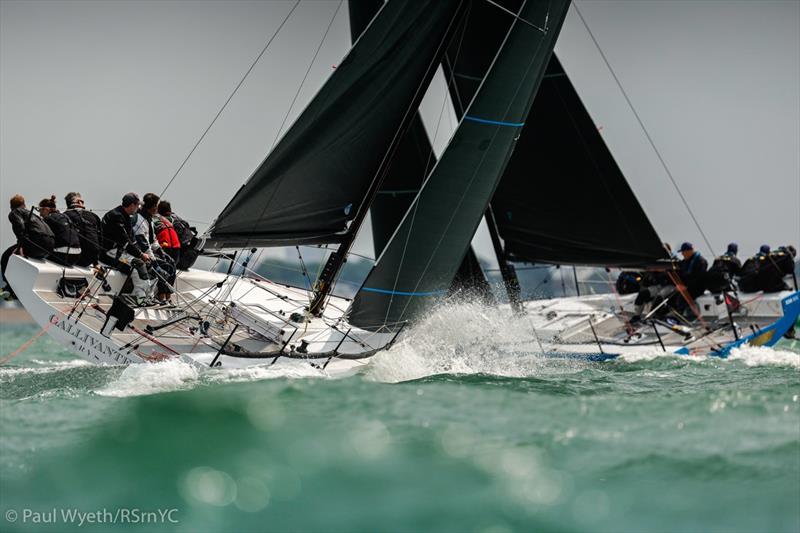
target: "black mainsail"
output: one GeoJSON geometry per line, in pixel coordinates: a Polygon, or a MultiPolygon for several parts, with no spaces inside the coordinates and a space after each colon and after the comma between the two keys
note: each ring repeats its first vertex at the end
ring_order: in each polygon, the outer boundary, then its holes
{"type": "Polygon", "coordinates": [[[462,6],[462,0],[419,0],[412,2],[388,2],[381,10],[343,61],[270,154],[220,214],[208,234],[207,247],[273,246],[340,242],[348,232],[348,223],[357,215],[379,170],[413,115],[432,77],[462,6]]]}
{"type": "MultiPolygon", "coordinates": [[[[504,244],[495,246],[504,280],[513,285],[510,295],[512,302],[518,285],[509,261],[606,266],[640,265],[652,262],[664,256],[660,240],[604,142],[557,57],[553,54],[518,144],[490,205],[487,221],[494,242],[501,236],[504,244]]],[[[454,82],[449,88],[457,114],[463,115],[491,60],[486,51],[504,36],[510,21],[503,9],[515,10],[522,0],[503,0],[472,7],[480,12],[480,32],[467,28],[459,55],[451,47],[443,64],[452,72],[454,82]]]]}
{"type": "Polygon", "coordinates": [[[523,128],[515,151],[492,200],[492,206],[506,256],[509,260],[542,263],[606,266],[634,266],[651,263],[665,256],[660,240],[557,58],[553,55],[526,124],[523,128]]]}
{"type": "Polygon", "coordinates": [[[569,5],[569,0],[527,0],[513,20],[500,49],[450,143],[357,295],[350,309],[349,323],[370,330],[396,327],[425,308],[434,297],[444,294],[449,287],[514,149],[547,65],[569,5]]]}

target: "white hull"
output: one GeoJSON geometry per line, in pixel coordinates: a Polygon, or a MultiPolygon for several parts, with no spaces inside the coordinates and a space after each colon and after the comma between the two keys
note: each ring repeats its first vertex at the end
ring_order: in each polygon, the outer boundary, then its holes
{"type": "MultiPolygon", "coordinates": [[[[706,294],[696,299],[696,303],[702,318],[684,327],[675,327],[663,321],[648,321],[633,328],[626,320],[633,314],[635,294],[620,296],[608,294],[548,299],[525,302],[525,313],[542,351],[556,355],[590,355],[602,360],[604,355],[614,355],[659,351],[689,355],[711,355],[726,356],[732,348],[743,344],[767,346],[773,345],[788,331],[794,327],[800,313],[800,292],[784,291],[777,293],[739,294],[740,309],[732,314],[737,333],[732,329],[725,302],[718,296],[706,294]]],[[[506,312],[511,313],[510,306],[505,305],[506,312]]]]}
{"type": "MultiPolygon", "coordinates": [[[[303,311],[308,302],[308,292],[258,279],[229,277],[221,273],[192,270],[180,273],[176,283],[178,308],[137,308],[133,322],[123,331],[108,329],[102,333],[108,309],[125,280],[120,272],[110,272],[107,278],[111,291],[105,291],[91,269],[63,268],[55,264],[13,256],[8,267],[8,279],[25,308],[52,338],[92,363],[120,365],[178,359],[203,367],[239,368],[263,365],[289,369],[310,366],[327,376],[345,376],[358,373],[375,353],[394,342],[394,332],[375,333],[348,327],[343,315],[350,301],[332,296],[323,317],[306,320],[303,311]],[[62,298],[55,291],[61,277],[89,279],[89,296],[79,300],[62,298]],[[203,322],[209,324],[206,333],[200,331],[203,322]]],[[[695,326],[690,337],[662,323],[647,322],[632,334],[624,318],[632,312],[635,295],[617,297],[612,294],[530,301],[524,304],[534,340],[529,350],[557,357],[577,357],[601,360],[622,354],[661,351],[686,354],[726,356],[730,349],[741,344],[772,346],[800,317],[800,293],[787,291],[783,293],[739,295],[743,307],[733,316],[739,338],[735,338],[724,303],[709,294],[696,299],[708,329],[695,326]]],[[[500,312],[512,313],[506,304],[500,312]]]]}
{"type": "Polygon", "coordinates": [[[126,278],[120,272],[110,271],[106,279],[112,290],[106,291],[91,269],[74,267],[65,269],[48,261],[32,260],[15,255],[11,258],[7,273],[8,280],[23,305],[33,318],[51,337],[92,363],[119,365],[160,361],[175,358],[206,367],[216,360],[214,367],[239,368],[260,365],[281,367],[312,366],[330,376],[342,376],[357,373],[375,352],[385,348],[396,337],[392,332],[375,333],[349,327],[342,316],[349,304],[348,300],[332,296],[322,317],[306,320],[304,308],[308,303],[308,293],[303,290],[253,278],[239,278],[219,273],[193,270],[179,273],[173,298],[178,305],[174,308],[136,308],[133,322],[123,331],[112,329],[102,332],[114,294],[118,294],[126,278]],[[86,279],[90,284],[83,299],[62,298],[55,290],[61,277],[86,279]]]}

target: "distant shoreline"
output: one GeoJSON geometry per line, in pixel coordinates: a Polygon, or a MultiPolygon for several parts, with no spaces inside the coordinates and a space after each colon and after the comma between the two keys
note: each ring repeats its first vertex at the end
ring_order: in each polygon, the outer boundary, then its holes
{"type": "Polygon", "coordinates": [[[0,322],[4,325],[9,325],[34,324],[35,322],[29,313],[20,304],[14,304],[10,305],[4,305],[0,306],[0,322]]]}

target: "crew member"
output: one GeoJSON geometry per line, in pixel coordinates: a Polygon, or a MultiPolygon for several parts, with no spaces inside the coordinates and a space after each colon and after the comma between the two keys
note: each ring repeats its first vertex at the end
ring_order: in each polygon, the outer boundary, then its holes
{"type": "Polygon", "coordinates": [[[99,256],[101,262],[131,276],[133,287],[132,295],[136,306],[154,305],[156,302],[150,298],[151,290],[151,277],[148,272],[147,264],[151,262],[151,256],[137,246],[132,227],[131,218],[136,212],[140,204],[139,197],[134,193],[128,193],[123,196],[121,204],[104,215],[102,222],[103,245],[106,251],[99,256]]]}
{"type": "Polygon", "coordinates": [[[738,245],[734,242],[728,244],[726,252],[715,259],[706,277],[706,287],[713,293],[719,293],[725,291],[734,289],[733,282],[734,276],[738,275],[742,267],[741,261],[737,258],[738,249],[738,245]]]}
{"type": "Polygon", "coordinates": [[[86,267],[99,264],[99,256],[102,251],[101,245],[102,239],[102,223],[100,217],[96,214],[86,209],[81,194],[77,192],[69,192],[65,197],[67,209],[64,213],[70,220],[77,231],[80,239],[81,255],[75,264],[86,267]]]}
{"type": "Polygon", "coordinates": [[[158,215],[153,218],[153,226],[156,236],[158,242],[164,252],[171,257],[176,265],[179,263],[181,252],[181,243],[173,222],[173,215],[170,202],[165,200],[161,200],[158,205],[158,215]]]}
{"type": "Polygon", "coordinates": [[[770,252],[761,263],[758,274],[758,289],[768,293],[773,292],[779,292],[785,290],[790,290],[790,286],[786,282],[785,277],[793,275],[795,266],[794,259],[796,255],[796,251],[793,246],[782,246],[770,252]]]}
{"type": "Polygon", "coordinates": [[[77,230],[72,223],[69,217],[58,211],[56,203],[56,197],[54,195],[39,202],[39,210],[42,217],[52,231],[55,237],[55,242],[53,252],[49,255],[52,260],[66,266],[72,266],[79,260],[81,251],[79,235],[77,230]]]}
{"type": "Polygon", "coordinates": [[[642,313],[649,304],[649,309],[654,309],[660,305],[663,300],[669,298],[671,294],[676,290],[667,272],[676,270],[677,262],[670,244],[665,241],[662,245],[665,252],[670,259],[667,267],[662,270],[653,270],[642,273],[640,282],[641,288],[634,303],[634,314],[631,319],[632,324],[640,321],[642,313]]]}
{"type": "Polygon", "coordinates": [[[140,209],[134,216],[132,220],[132,228],[138,247],[144,252],[149,254],[154,261],[150,265],[154,271],[154,277],[157,281],[157,298],[160,303],[168,303],[172,292],[171,288],[175,283],[176,272],[173,261],[163,252],[155,234],[153,220],[156,214],[159,198],[155,193],[146,193],[143,198],[143,203],[140,209]]]}

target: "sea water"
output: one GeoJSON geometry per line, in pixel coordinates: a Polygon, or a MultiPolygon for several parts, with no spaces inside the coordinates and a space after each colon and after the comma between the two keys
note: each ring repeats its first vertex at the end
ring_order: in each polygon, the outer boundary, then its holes
{"type": "MultiPolygon", "coordinates": [[[[361,375],[335,380],[309,367],[282,374],[268,368],[202,370],[180,362],[124,367],[98,367],[77,359],[45,336],[0,368],[0,531],[288,531],[711,531],[800,531],[800,353],[785,349],[751,348],[735,351],[730,359],[675,357],[649,351],[602,363],[550,359],[538,353],[523,320],[499,319],[491,309],[462,305],[443,310],[412,330],[406,341],[377,356],[361,375]]],[[[1,326],[0,355],[8,354],[38,332],[34,326],[1,326]]]]}

